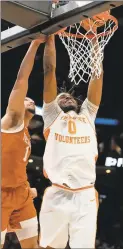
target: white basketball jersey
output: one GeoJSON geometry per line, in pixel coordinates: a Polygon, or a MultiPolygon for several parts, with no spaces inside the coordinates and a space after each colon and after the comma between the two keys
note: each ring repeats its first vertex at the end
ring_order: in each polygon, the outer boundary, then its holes
{"type": "Polygon", "coordinates": [[[44,156],[44,169],[47,173],[48,177],[52,183],[56,183],[61,185],[65,184],[71,188],[77,188],[89,185],[95,182],[95,159],[98,153],[97,150],[97,142],[95,132],[95,128],[91,121],[85,113],[81,111],[79,115],[72,111],[65,113],[61,111],[53,123],[45,130],[49,133],[46,145],[44,156]]]}

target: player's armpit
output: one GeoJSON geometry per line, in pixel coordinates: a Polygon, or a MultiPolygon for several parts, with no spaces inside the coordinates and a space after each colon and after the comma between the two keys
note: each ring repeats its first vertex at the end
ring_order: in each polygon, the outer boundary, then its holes
{"type": "Polygon", "coordinates": [[[1,123],[1,129],[6,130],[16,127],[16,128],[21,126],[23,122],[24,117],[20,116],[22,117],[18,116],[18,114],[16,113],[11,111],[11,112],[6,113],[4,117],[2,118],[1,123]]]}
{"type": "Polygon", "coordinates": [[[54,35],[52,35],[47,38],[47,41],[45,45],[44,56],[43,60],[44,70],[44,88],[43,95],[44,101],[45,103],[49,103],[56,99],[57,94],[57,90],[56,73],[55,74],[56,66],[56,57],[55,44],[54,35]]]}

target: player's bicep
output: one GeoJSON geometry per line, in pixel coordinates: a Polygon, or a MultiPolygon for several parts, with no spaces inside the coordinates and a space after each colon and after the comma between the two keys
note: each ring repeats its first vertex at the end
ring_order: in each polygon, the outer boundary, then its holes
{"type": "Polygon", "coordinates": [[[97,114],[98,110],[99,107],[90,102],[90,101],[86,98],[81,107],[80,114],[84,114],[88,116],[92,121],[93,122],[94,122],[97,114]]]}
{"type": "Polygon", "coordinates": [[[61,109],[57,103],[56,98],[55,100],[49,103],[44,103],[43,106],[43,114],[42,114],[44,122],[44,130],[45,130],[50,127],[59,115],[62,110],[61,109]]]}

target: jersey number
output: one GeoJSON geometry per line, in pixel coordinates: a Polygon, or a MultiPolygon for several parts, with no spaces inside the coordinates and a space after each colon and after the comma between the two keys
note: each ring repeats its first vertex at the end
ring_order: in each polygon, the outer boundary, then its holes
{"type": "Polygon", "coordinates": [[[71,134],[76,134],[76,125],[74,121],[70,120],[68,122],[68,132],[71,134]]]}
{"type": "Polygon", "coordinates": [[[26,148],[25,155],[23,159],[24,162],[26,162],[28,158],[28,155],[30,147],[31,146],[27,146],[26,148]]]}

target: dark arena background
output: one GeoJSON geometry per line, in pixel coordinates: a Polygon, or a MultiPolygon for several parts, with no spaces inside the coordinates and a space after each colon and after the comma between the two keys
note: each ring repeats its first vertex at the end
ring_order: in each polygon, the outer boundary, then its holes
{"type": "MultiPolygon", "coordinates": [[[[104,81],[103,94],[101,104],[96,121],[96,128],[98,143],[99,155],[96,168],[97,174],[96,187],[99,193],[100,206],[98,216],[98,224],[96,247],[98,249],[123,249],[123,5],[117,8],[112,10],[112,14],[119,20],[119,28],[109,42],[104,51],[104,81]]],[[[43,54],[44,46],[42,43],[37,53],[33,70],[29,80],[29,87],[28,96],[35,100],[37,114],[30,123],[29,129],[31,137],[32,149],[32,153],[27,168],[28,177],[31,187],[37,188],[38,196],[34,201],[38,216],[42,200],[43,193],[45,189],[50,183],[43,175],[43,157],[45,146],[45,141],[43,135],[43,122],[41,114],[42,113],[43,95],[43,54]]],[[[2,54],[2,62],[1,66],[2,78],[1,80],[2,84],[2,107],[1,111],[3,116],[5,113],[10,92],[16,79],[17,73],[22,60],[30,44],[26,44],[17,48],[13,49],[2,54]]],[[[73,86],[68,76],[69,68],[69,61],[68,54],[58,36],[56,36],[57,67],[56,71],[58,87],[61,91],[68,90],[73,86]]],[[[80,82],[80,84],[74,88],[74,96],[83,100],[85,99],[88,85],[80,82]]],[[[6,241],[5,248],[11,249],[15,249],[19,248],[16,238],[14,234],[10,234],[6,236],[6,241]]],[[[2,19],[1,27],[2,31],[12,27],[14,25],[2,19]]]]}

